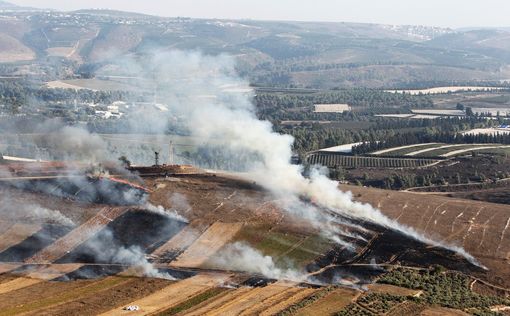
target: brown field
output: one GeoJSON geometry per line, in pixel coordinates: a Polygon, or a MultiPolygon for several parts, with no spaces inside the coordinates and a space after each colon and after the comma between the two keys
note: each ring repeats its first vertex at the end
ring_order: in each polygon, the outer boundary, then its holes
{"type": "Polygon", "coordinates": [[[159,258],[164,257],[165,253],[179,253],[187,249],[205,230],[205,226],[204,228],[193,225],[189,225],[183,229],[176,235],[167,242],[155,250],[151,255],[155,258],[159,258]]]}
{"type": "Polygon", "coordinates": [[[25,46],[22,42],[15,38],[4,33],[0,33],[0,47],[3,47],[0,51],[0,63],[8,63],[33,60],[37,56],[29,47],[25,46]]]}
{"type": "Polygon", "coordinates": [[[17,268],[21,266],[21,264],[17,264],[1,263],[0,266],[0,275],[4,273],[8,272],[17,268]]]}
{"type": "MultiPolygon", "coordinates": [[[[50,245],[31,250],[33,255],[23,263],[2,263],[0,273],[15,270],[16,278],[11,274],[0,275],[0,315],[24,314],[39,315],[90,315],[94,314],[115,315],[129,314],[142,315],[179,311],[184,315],[274,315],[301,302],[325,288],[266,279],[244,272],[222,272],[207,270],[206,262],[229,242],[242,241],[266,255],[272,256],[277,265],[288,259],[315,276],[314,282],[331,282],[343,273],[379,273],[370,264],[371,257],[384,267],[407,263],[425,269],[437,261],[465,265],[460,257],[443,252],[431,246],[411,242],[405,236],[396,234],[387,228],[373,224],[363,233],[366,240],[359,242],[356,255],[335,249],[306,222],[291,216],[279,209],[273,197],[253,183],[236,179],[232,176],[194,174],[148,179],[144,183],[151,192],[149,199],[156,205],[161,205],[185,215],[189,222],[185,228],[182,222],[177,231],[146,243],[136,240],[146,247],[146,258],[156,261],[156,268],[165,268],[179,276],[179,281],[128,277],[123,263],[61,264],[53,263],[78,247],[110,223],[133,223],[124,218],[135,214],[134,220],[141,230],[151,227],[152,219],[145,223],[147,212],[137,212],[138,208],[97,205],[88,205],[82,209],[66,199],[45,199],[42,194],[26,193],[28,199],[43,205],[53,205],[75,221],[77,227],[50,245]],[[406,247],[394,246],[396,240],[431,255],[411,261],[406,247]],[[112,268],[111,272],[98,272],[96,280],[75,280],[80,272],[112,268]],[[172,205],[171,194],[179,193],[186,197],[186,206],[172,205]],[[141,311],[128,313],[122,309],[128,305],[139,305],[141,311]],[[231,285],[236,287],[209,296],[212,290],[231,285]],[[65,275],[69,282],[48,281],[65,275]]],[[[492,284],[507,288],[510,277],[509,259],[510,249],[510,206],[461,200],[447,197],[346,186],[357,200],[373,203],[389,216],[437,240],[462,246],[490,269],[487,273],[469,269],[461,270],[481,279],[480,284],[490,283],[483,293],[501,293],[492,284]]],[[[300,315],[323,315],[337,312],[357,298],[360,292],[346,288],[336,288],[296,312],[300,315]]],[[[407,302],[394,307],[390,315],[417,315],[422,312],[434,313],[436,309],[417,306],[407,302]]],[[[404,296],[417,295],[418,291],[387,285],[368,285],[368,291],[404,296]]],[[[10,247],[18,244],[26,238],[17,237],[7,222],[0,222],[0,228],[8,238],[10,247]]],[[[23,191],[12,195],[15,200],[23,200],[23,191]]],[[[22,234],[31,236],[33,227],[22,234]]],[[[126,235],[123,226],[118,235],[126,235]]],[[[121,242],[132,242],[127,237],[121,242]]]]}
{"type": "Polygon", "coordinates": [[[314,293],[317,290],[295,287],[291,284],[287,284],[282,282],[278,282],[264,287],[249,288],[243,287],[238,289],[210,302],[208,301],[194,309],[187,312],[186,315],[253,315],[270,314],[273,306],[279,311],[301,299],[314,293]]]}
{"type": "Polygon", "coordinates": [[[336,312],[341,310],[357,298],[361,294],[358,291],[350,289],[336,289],[324,297],[320,299],[312,304],[304,308],[299,310],[295,315],[301,316],[312,315],[332,315],[336,312]]]}
{"type": "Polygon", "coordinates": [[[9,221],[0,221],[0,236],[11,227],[14,223],[13,223],[9,221]]]}
{"type": "Polygon", "coordinates": [[[385,214],[391,218],[395,218],[401,223],[412,227],[422,233],[444,243],[460,246],[476,258],[489,269],[490,281],[503,286],[510,287],[510,267],[508,263],[510,259],[510,207],[506,205],[458,199],[434,195],[423,195],[407,192],[399,192],[349,186],[344,186],[343,189],[352,190],[356,200],[369,203],[377,207],[385,214]]]}
{"type": "Polygon", "coordinates": [[[43,310],[39,310],[31,313],[34,315],[59,315],[63,316],[74,315],[96,315],[110,310],[117,307],[129,305],[133,300],[137,300],[157,292],[165,288],[171,281],[160,279],[132,278],[125,278],[126,282],[123,282],[111,288],[101,289],[95,292],[87,294],[63,303],[57,304],[43,310]]]}
{"type": "Polygon", "coordinates": [[[49,56],[64,57],[68,58],[72,56],[75,50],[75,47],[73,46],[71,47],[51,47],[46,50],[49,56]]]}
{"type": "Polygon", "coordinates": [[[125,84],[111,80],[91,79],[71,79],[67,80],[60,80],[47,82],[46,85],[48,88],[55,89],[71,89],[78,90],[85,89],[95,91],[115,91],[117,90],[132,91],[136,89],[135,87],[125,84]]]}
{"type": "Polygon", "coordinates": [[[216,222],[210,227],[182,254],[174,261],[171,264],[171,266],[178,267],[200,267],[213,255],[231,240],[239,232],[243,225],[242,223],[226,223],[216,222]]]}
{"type": "Polygon", "coordinates": [[[418,296],[423,292],[420,290],[414,290],[396,286],[386,284],[382,284],[374,283],[376,284],[371,284],[366,287],[372,292],[379,293],[385,293],[398,296],[418,296]]]}
{"type": "Polygon", "coordinates": [[[287,299],[278,303],[279,302],[275,302],[273,306],[269,307],[265,307],[268,308],[260,312],[260,315],[266,315],[264,316],[274,315],[288,307],[298,303],[305,299],[311,295],[316,292],[316,290],[310,289],[304,289],[294,294],[287,299]]]}
{"type": "MultiPolygon", "coordinates": [[[[0,315],[10,315],[24,313],[35,315],[47,314],[48,315],[82,315],[87,310],[89,310],[88,314],[97,314],[97,312],[90,312],[90,310],[108,310],[115,306],[105,307],[115,303],[120,304],[124,303],[115,300],[107,301],[103,299],[103,296],[117,293],[124,287],[128,287],[139,282],[146,283],[146,279],[138,278],[107,277],[107,278],[92,280],[81,280],[70,282],[41,282],[13,291],[6,293],[0,295],[0,315]],[[72,311],[67,304],[76,304],[72,302],[77,302],[82,311],[72,311]],[[96,299],[96,305],[92,304],[87,304],[87,301],[96,299]]],[[[143,291],[144,287],[138,285],[138,290],[143,291]]],[[[165,282],[168,284],[167,280],[160,280],[165,282]]],[[[118,299],[122,299],[121,295],[118,299]]]]}
{"type": "Polygon", "coordinates": [[[121,207],[111,208],[113,207],[107,207],[86,222],[63,237],[53,243],[30,258],[26,260],[26,263],[50,263],[59,259],[93,236],[106,226],[109,223],[128,211],[131,208],[121,207]]]}
{"type": "MultiPolygon", "coordinates": [[[[0,283],[0,294],[8,293],[14,291],[28,287],[32,286],[39,283],[57,278],[62,276],[70,272],[74,271],[78,269],[83,265],[80,264],[63,264],[59,265],[43,265],[36,268],[27,272],[21,277],[8,279],[0,283]]],[[[20,266],[21,265],[6,265],[6,268],[10,268],[12,270],[20,266]]]]}
{"type": "Polygon", "coordinates": [[[4,232],[0,237],[0,253],[7,249],[21,242],[27,238],[34,234],[41,229],[41,224],[30,224],[16,223],[4,232]]]}
{"type": "Polygon", "coordinates": [[[57,278],[74,271],[78,269],[84,265],[81,264],[58,264],[54,265],[43,265],[39,267],[33,271],[29,272],[26,276],[27,277],[35,279],[49,280],[57,278]]]}
{"type": "MultiPolygon", "coordinates": [[[[198,275],[172,284],[150,295],[128,304],[129,305],[136,305],[141,307],[139,311],[134,311],[129,314],[131,315],[148,315],[163,311],[185,301],[190,298],[211,288],[220,285],[228,279],[228,275],[221,275],[198,275]]],[[[101,314],[105,316],[110,315],[122,315],[126,313],[123,309],[124,306],[120,307],[101,314]]]]}
{"type": "Polygon", "coordinates": [[[42,282],[42,280],[22,277],[20,277],[4,283],[0,283],[0,294],[2,294],[6,293],[27,287],[42,282]]]}

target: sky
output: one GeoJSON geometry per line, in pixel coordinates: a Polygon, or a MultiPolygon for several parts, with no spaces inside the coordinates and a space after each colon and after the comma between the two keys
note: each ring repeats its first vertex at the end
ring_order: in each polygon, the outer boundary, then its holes
{"type": "Polygon", "coordinates": [[[350,22],[438,26],[456,28],[463,27],[510,27],[510,0],[165,0],[52,0],[6,0],[18,5],[65,10],[74,10],[86,8],[104,8],[151,14],[170,17],[220,18],[233,19],[276,20],[350,22]]]}

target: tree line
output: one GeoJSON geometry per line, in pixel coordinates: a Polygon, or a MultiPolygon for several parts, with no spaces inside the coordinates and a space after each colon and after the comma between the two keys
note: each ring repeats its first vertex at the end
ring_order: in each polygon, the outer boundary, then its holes
{"type": "Polygon", "coordinates": [[[495,134],[464,134],[447,132],[433,133],[426,133],[417,132],[413,133],[407,133],[397,134],[391,137],[377,140],[367,141],[352,147],[352,154],[357,155],[365,154],[379,150],[415,144],[438,142],[436,143],[457,144],[470,144],[481,143],[485,144],[489,143],[506,144],[510,144],[510,134],[499,133],[495,134]]]}

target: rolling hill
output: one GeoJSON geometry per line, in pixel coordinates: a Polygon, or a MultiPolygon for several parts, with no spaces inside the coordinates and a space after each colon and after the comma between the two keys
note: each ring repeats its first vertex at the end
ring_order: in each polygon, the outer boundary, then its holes
{"type": "MultiPolygon", "coordinates": [[[[37,62],[43,62],[48,57],[64,58],[78,62],[76,71],[81,72],[100,69],[116,61],[118,57],[145,52],[154,49],[199,50],[208,54],[226,53],[237,57],[239,72],[253,83],[261,85],[292,86],[323,88],[348,87],[361,85],[375,88],[427,86],[435,82],[460,82],[507,79],[510,74],[510,47],[507,40],[510,34],[507,30],[499,29],[455,31],[451,29],[417,26],[401,26],[354,23],[337,23],[199,19],[158,17],[134,13],[105,10],[83,10],[72,12],[33,11],[17,7],[15,11],[6,11],[0,19],[1,33],[21,41],[17,45],[24,48],[10,51],[19,53],[21,57],[4,58],[3,62],[26,60],[28,50],[35,52],[38,58],[37,62]]],[[[0,44],[0,49],[7,51],[13,46],[12,40],[4,40],[0,44]]],[[[13,7],[4,3],[5,8],[13,7]]]]}

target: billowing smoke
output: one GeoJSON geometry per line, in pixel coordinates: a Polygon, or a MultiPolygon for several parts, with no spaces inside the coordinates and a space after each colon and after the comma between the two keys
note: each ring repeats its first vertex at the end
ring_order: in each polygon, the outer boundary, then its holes
{"type": "Polygon", "coordinates": [[[268,278],[277,279],[283,279],[301,282],[306,280],[306,275],[302,272],[292,269],[284,269],[278,267],[271,256],[264,255],[257,250],[244,243],[236,242],[227,246],[214,257],[210,260],[210,266],[213,267],[237,271],[243,271],[260,274],[268,278]]]}
{"type": "Polygon", "coordinates": [[[169,210],[165,209],[164,207],[160,205],[156,206],[148,202],[144,204],[144,209],[145,209],[150,212],[153,213],[167,217],[173,220],[177,220],[186,223],[189,221],[184,217],[180,215],[179,215],[175,209],[169,210]]]}
{"type": "Polygon", "coordinates": [[[86,243],[86,251],[87,255],[93,257],[95,261],[100,262],[119,264],[125,265],[131,267],[133,273],[148,277],[154,277],[172,280],[175,278],[172,276],[155,268],[148,260],[145,253],[141,247],[135,245],[131,246],[125,246],[119,245],[111,229],[104,229],[97,235],[86,243]]]}
{"type": "MultiPolygon", "coordinates": [[[[307,179],[302,175],[303,167],[291,164],[293,138],[288,135],[282,135],[274,132],[270,122],[259,120],[252,102],[253,93],[248,84],[236,75],[233,59],[223,55],[217,56],[205,56],[197,52],[189,53],[174,51],[172,52],[149,52],[143,59],[123,61],[130,65],[125,69],[136,69],[149,78],[154,78],[154,85],[169,107],[171,115],[178,116],[185,125],[190,135],[204,143],[218,147],[229,153],[236,152],[251,159],[243,159],[244,168],[248,173],[248,177],[268,189],[283,201],[282,206],[292,213],[309,220],[314,225],[321,228],[325,235],[338,242],[348,245],[340,236],[350,234],[339,230],[334,218],[321,212],[313,205],[301,203],[303,197],[311,199],[319,206],[350,218],[366,220],[401,231],[412,237],[435,245],[439,244],[388,218],[370,205],[353,201],[352,194],[339,191],[336,183],[315,169],[307,179]]],[[[138,124],[151,124],[151,126],[164,126],[170,121],[170,117],[163,115],[154,116],[150,114],[136,117],[138,124]]],[[[448,247],[474,262],[474,259],[458,247],[448,247]]],[[[216,159],[226,159],[220,156],[216,159]]]]}
{"type": "Polygon", "coordinates": [[[16,222],[47,223],[52,223],[70,227],[74,227],[75,223],[69,218],[64,215],[58,210],[53,210],[34,203],[25,203],[2,196],[0,200],[0,217],[4,220],[16,222]]]}
{"type": "MultiPolygon", "coordinates": [[[[206,56],[196,52],[173,51],[169,52],[152,51],[140,56],[118,61],[117,69],[124,69],[127,73],[116,73],[120,75],[132,75],[145,78],[144,85],[149,85],[157,94],[158,102],[164,102],[164,110],[156,108],[133,108],[126,116],[133,131],[145,131],[156,134],[165,134],[174,125],[189,135],[199,149],[205,149],[204,155],[209,161],[200,161],[204,164],[245,171],[247,177],[271,191],[279,201],[281,207],[290,213],[307,220],[327,237],[351,249],[347,238],[362,238],[340,228],[338,224],[350,226],[330,214],[336,213],[347,218],[366,220],[401,231],[412,237],[435,245],[439,244],[386,217],[378,210],[369,205],[353,201],[352,194],[338,190],[337,184],[318,169],[312,171],[309,179],[302,175],[303,167],[291,164],[293,137],[274,133],[271,122],[258,120],[252,100],[253,93],[248,84],[236,74],[234,59],[225,55],[206,56]],[[315,203],[308,203],[303,201],[311,199],[315,203]],[[324,208],[331,212],[322,212],[324,208]]],[[[233,244],[227,250],[226,259],[217,262],[234,268],[241,267],[245,270],[258,272],[267,276],[295,278],[292,272],[276,268],[273,260],[242,244],[233,244]]],[[[87,154],[93,159],[101,155],[95,149],[106,150],[97,137],[73,129],[64,129],[63,137],[70,137],[60,143],[62,147],[87,154]]],[[[448,247],[474,262],[473,258],[459,248],[448,247]]],[[[137,249],[124,249],[129,253],[138,254],[137,249]]],[[[126,152],[128,158],[137,154],[126,152]]],[[[110,259],[118,253],[109,253],[110,259]]],[[[136,254],[127,258],[140,258],[136,254]]],[[[136,260],[143,266],[143,260],[136,260]]]]}

